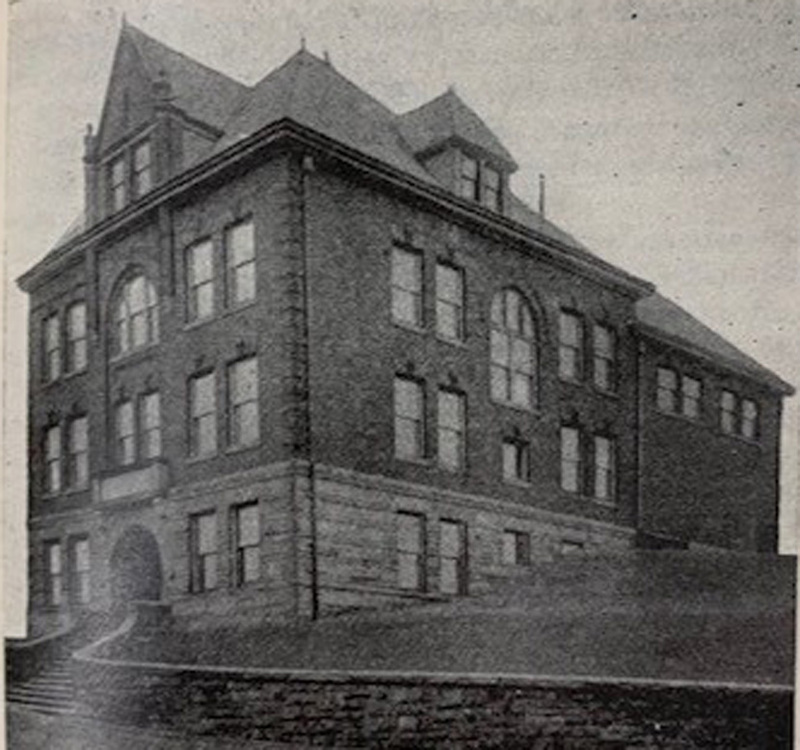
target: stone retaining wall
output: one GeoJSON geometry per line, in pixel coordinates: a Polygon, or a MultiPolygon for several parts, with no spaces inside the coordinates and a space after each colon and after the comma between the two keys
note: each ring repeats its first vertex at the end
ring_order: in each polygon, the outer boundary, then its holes
{"type": "Polygon", "coordinates": [[[308,672],[179,666],[113,661],[83,656],[76,659],[78,697],[91,711],[109,720],[145,725],[157,725],[207,736],[222,735],[333,747],[434,748],[455,747],[550,749],[568,748],[751,748],[759,750],[791,747],[793,693],[791,688],[635,681],[609,682],[594,680],[510,676],[308,672]]]}

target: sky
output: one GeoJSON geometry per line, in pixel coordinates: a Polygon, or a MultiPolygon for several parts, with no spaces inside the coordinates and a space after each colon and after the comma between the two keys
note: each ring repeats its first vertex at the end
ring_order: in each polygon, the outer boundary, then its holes
{"type": "MultiPolygon", "coordinates": [[[[82,137],[87,123],[97,125],[122,16],[156,38],[243,82],[252,84],[299,49],[302,37],[313,53],[329,52],[335,68],[397,112],[410,110],[452,86],[485,120],[521,165],[511,184],[521,197],[537,205],[539,172],[547,174],[547,215],[602,257],[657,284],[658,289],[789,381],[800,384],[800,290],[798,283],[800,96],[800,14],[795,0],[271,0],[18,0],[10,5],[5,254],[4,505],[7,632],[21,632],[24,612],[25,558],[25,423],[26,301],[12,281],[44,255],[80,211],[82,199],[82,137]]],[[[781,549],[794,551],[798,445],[797,398],[786,402],[782,472],[781,549]]]]}

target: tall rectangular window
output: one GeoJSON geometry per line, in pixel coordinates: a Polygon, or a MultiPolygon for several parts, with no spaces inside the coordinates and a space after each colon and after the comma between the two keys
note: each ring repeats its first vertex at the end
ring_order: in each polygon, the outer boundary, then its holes
{"type": "Polygon", "coordinates": [[[160,456],[162,451],[161,416],[160,409],[160,396],[158,392],[153,391],[142,396],[140,404],[141,438],[141,454],[144,459],[152,459],[160,456]]]}
{"type": "Polygon", "coordinates": [[[136,458],[136,440],[133,402],[129,400],[118,404],[115,411],[116,435],[116,457],[118,465],[125,466],[133,464],[136,458]]]}
{"type": "Polygon", "coordinates": [[[502,450],[503,476],[505,481],[530,482],[530,451],[529,444],[520,440],[512,439],[502,441],[502,450]]]}
{"type": "Polygon", "coordinates": [[[461,341],[464,337],[464,296],[463,273],[460,269],[439,262],[436,267],[436,326],[438,335],[449,340],[461,341]]]}
{"type": "Polygon", "coordinates": [[[253,356],[236,362],[230,365],[228,369],[229,412],[228,417],[228,438],[230,447],[238,447],[252,445],[258,442],[259,438],[258,380],[257,365],[257,358],[253,356]]]}
{"type": "Polygon", "coordinates": [[[45,319],[43,329],[43,362],[45,378],[46,382],[51,382],[57,379],[61,373],[61,339],[60,324],[58,315],[54,314],[45,319]]]}
{"type": "Polygon", "coordinates": [[[87,362],[87,332],[86,305],[82,301],[69,306],[67,313],[67,345],[66,368],[68,372],[77,372],[85,369],[87,362]]]}
{"type": "Polygon", "coordinates": [[[580,430],[576,427],[562,425],[560,433],[561,453],[561,488],[572,493],[579,493],[581,489],[582,466],[581,461],[580,430]]]}
{"type": "Polygon", "coordinates": [[[559,376],[564,379],[576,381],[581,379],[583,366],[582,362],[583,346],[583,327],[581,318],[576,314],[565,311],[561,311],[559,319],[559,376]]]}
{"type": "Polygon", "coordinates": [[[720,399],[720,426],[724,434],[734,435],[737,431],[737,398],[735,393],[723,389],[720,399]]]}
{"type": "Polygon", "coordinates": [[[151,190],[153,182],[152,173],[152,152],[150,140],[144,140],[135,146],[133,152],[133,188],[134,196],[138,198],[142,196],[151,190]]]}
{"type": "Polygon", "coordinates": [[[426,532],[425,517],[416,513],[398,512],[397,518],[398,587],[405,590],[424,591],[426,587],[425,565],[426,551],[426,532]]]}
{"type": "Polygon", "coordinates": [[[448,594],[466,594],[468,586],[467,530],[465,524],[459,521],[441,520],[440,525],[440,592],[448,594]]]}
{"type": "Polygon", "coordinates": [[[235,521],[236,584],[240,586],[260,579],[260,523],[258,503],[249,503],[234,508],[235,521]]]}
{"type": "Polygon", "coordinates": [[[225,233],[225,245],[227,276],[227,305],[232,306],[240,305],[255,299],[256,289],[254,228],[252,221],[248,220],[228,228],[225,233]]]}
{"type": "Polygon", "coordinates": [[[696,419],[700,416],[701,393],[701,381],[684,374],[681,379],[681,411],[682,415],[691,419],[696,419]]]}
{"type": "Polygon", "coordinates": [[[62,458],[61,429],[60,425],[55,425],[47,429],[45,436],[45,462],[46,466],[45,477],[45,488],[48,493],[55,493],[61,491],[62,479],[62,458]]]}
{"type": "Polygon", "coordinates": [[[459,193],[461,197],[471,200],[478,200],[478,161],[463,154],[461,155],[460,186],[459,193]]]}
{"type": "Polygon", "coordinates": [[[73,600],[79,604],[87,604],[90,599],[90,564],[89,541],[86,537],[71,540],[70,559],[70,593],[73,600]]]}
{"type": "Polygon", "coordinates": [[[758,406],[755,401],[748,399],[743,399],[741,411],[741,433],[742,437],[752,440],[758,438],[758,406]]]}
{"type": "Polygon", "coordinates": [[[63,603],[63,572],[61,554],[61,544],[57,541],[51,541],[44,544],[45,599],[48,606],[57,607],[63,603]]]}
{"type": "Polygon", "coordinates": [[[593,374],[594,386],[609,393],[615,389],[616,373],[615,361],[616,355],[615,348],[615,337],[612,329],[602,325],[595,325],[593,331],[593,374]]]}
{"type": "Polygon", "coordinates": [[[678,404],[678,381],[676,372],[670,369],[660,367],[657,371],[657,406],[660,411],[669,414],[673,414],[677,412],[678,404]]]}
{"type": "Polygon", "coordinates": [[[76,488],[85,487],[88,483],[89,474],[88,459],[89,454],[88,435],[88,419],[85,415],[71,419],[68,424],[67,463],[67,481],[70,486],[76,488]]]}
{"type": "Polygon", "coordinates": [[[190,516],[190,590],[195,593],[213,590],[217,585],[217,528],[216,515],[213,511],[190,516]]]}
{"type": "Polygon", "coordinates": [[[615,496],[615,443],[610,437],[596,435],[594,439],[594,498],[603,501],[613,501],[615,496]]]}
{"type": "Polygon", "coordinates": [[[438,400],[438,456],[440,465],[450,470],[457,471],[463,469],[465,461],[465,436],[466,428],[465,399],[463,394],[440,388],[438,400]]]}
{"type": "Polygon", "coordinates": [[[423,300],[422,293],[423,285],[422,262],[422,255],[417,252],[395,247],[392,254],[392,316],[395,321],[417,327],[422,327],[423,321],[423,300]]]}
{"type": "Polygon", "coordinates": [[[187,273],[187,316],[190,321],[198,320],[211,316],[214,312],[214,271],[213,244],[209,239],[189,248],[186,255],[187,273]]]}
{"type": "Polygon", "coordinates": [[[485,206],[495,211],[500,211],[500,173],[496,170],[488,166],[484,165],[481,171],[481,203],[485,206]]]}
{"type": "Polygon", "coordinates": [[[126,160],[124,153],[109,162],[108,169],[109,191],[111,210],[115,212],[124,208],[128,201],[126,160]]]}
{"type": "Polygon", "coordinates": [[[526,533],[510,530],[504,530],[502,538],[502,561],[504,565],[522,566],[526,566],[530,564],[530,536],[526,533]]]}
{"type": "Polygon", "coordinates": [[[395,454],[398,458],[407,459],[420,459],[424,457],[425,439],[424,395],[422,384],[415,380],[397,376],[394,382],[394,416],[395,454]]]}
{"type": "Polygon", "coordinates": [[[216,384],[215,373],[210,373],[194,377],[189,381],[190,441],[190,455],[195,456],[201,456],[213,454],[217,449],[216,384]]]}

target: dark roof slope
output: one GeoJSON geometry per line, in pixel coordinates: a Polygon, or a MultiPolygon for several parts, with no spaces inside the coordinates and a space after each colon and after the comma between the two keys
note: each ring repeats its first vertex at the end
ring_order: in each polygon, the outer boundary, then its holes
{"type": "Polygon", "coordinates": [[[404,134],[416,153],[422,152],[455,138],[477,146],[492,156],[504,162],[508,168],[515,170],[517,166],[512,156],[478,115],[461,100],[454,90],[449,89],[445,93],[413,110],[400,116],[404,134]]]}
{"type": "Polygon", "coordinates": [[[232,112],[250,89],[245,85],[167,46],[147,35],[134,26],[126,23],[121,31],[135,46],[151,81],[157,81],[163,74],[170,83],[175,99],[175,105],[195,119],[221,130],[232,112]]]}
{"type": "Polygon", "coordinates": [[[214,150],[218,152],[269,124],[287,118],[430,183],[435,180],[416,160],[399,132],[395,114],[382,104],[338,73],[331,64],[303,49],[290,58],[285,64],[270,73],[255,86],[247,99],[225,125],[225,134],[214,150]]]}
{"type": "Polygon", "coordinates": [[[693,352],[710,357],[716,362],[726,365],[732,369],[765,384],[779,392],[788,395],[794,394],[794,388],[768,369],[730,343],[681,307],[660,294],[655,293],[636,302],[636,313],[639,327],[646,333],[650,333],[693,352]]]}

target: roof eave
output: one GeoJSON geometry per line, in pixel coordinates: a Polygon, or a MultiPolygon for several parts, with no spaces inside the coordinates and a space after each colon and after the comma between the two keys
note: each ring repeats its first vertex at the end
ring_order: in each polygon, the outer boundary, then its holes
{"type": "Polygon", "coordinates": [[[164,200],[214,175],[235,162],[281,138],[294,136],[312,147],[335,153],[337,157],[375,175],[445,206],[461,215],[484,223],[495,229],[527,242],[534,241],[554,262],[587,272],[621,288],[638,298],[651,294],[655,289],[653,284],[630,274],[598,258],[587,256],[577,249],[502,215],[458,197],[441,187],[427,183],[377,159],[323,135],[288,118],[284,118],[269,124],[188,170],[177,175],[156,188],[148,195],[114,215],[107,217],[51,252],[17,279],[18,286],[25,292],[31,291],[40,277],[72,249],[112,231],[134,218],[154,209],[164,200]]]}
{"type": "Polygon", "coordinates": [[[729,371],[739,376],[758,383],[772,391],[786,397],[793,396],[796,392],[795,387],[785,381],[776,374],[770,371],[758,373],[733,361],[729,358],[707,350],[681,337],[670,334],[656,327],[641,321],[635,321],[634,328],[638,333],[673,347],[681,349],[694,356],[702,359],[715,367],[729,371]]]}

